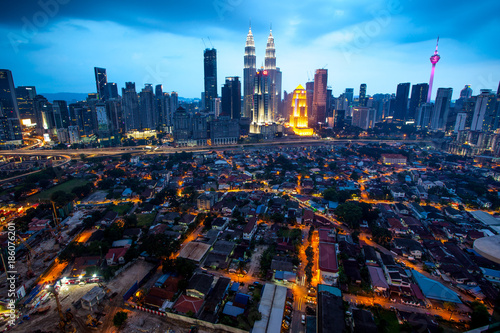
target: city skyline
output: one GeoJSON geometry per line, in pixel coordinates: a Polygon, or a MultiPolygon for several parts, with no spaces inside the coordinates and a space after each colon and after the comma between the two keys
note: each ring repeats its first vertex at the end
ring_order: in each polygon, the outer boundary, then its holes
{"type": "MultiPolygon", "coordinates": [[[[433,97],[439,87],[451,87],[454,91],[453,99],[458,98],[459,90],[468,83],[476,94],[481,89],[496,87],[500,63],[495,55],[494,26],[499,25],[494,20],[493,9],[499,5],[491,1],[489,13],[479,13],[462,4],[432,4],[437,10],[424,19],[425,3],[389,5],[385,2],[377,2],[369,6],[321,3],[306,10],[302,4],[282,8],[279,15],[275,15],[278,4],[274,4],[262,15],[255,15],[261,4],[234,3],[232,7],[219,8],[212,3],[195,5],[192,16],[161,21],[161,16],[147,7],[136,8],[126,4],[117,14],[104,9],[98,13],[88,12],[73,2],[65,4],[60,1],[50,9],[36,3],[23,9],[13,4],[5,4],[0,29],[4,51],[0,57],[3,67],[12,70],[16,85],[34,85],[40,93],[73,92],[94,92],[93,67],[105,67],[111,81],[122,87],[130,80],[141,88],[145,83],[162,84],[166,90],[175,90],[183,97],[200,99],[203,88],[203,66],[200,60],[205,46],[217,48],[219,90],[226,76],[243,76],[243,60],[245,37],[248,31],[248,19],[252,16],[252,29],[256,46],[257,68],[262,65],[265,51],[264,44],[272,21],[276,46],[276,53],[283,76],[283,89],[290,92],[299,84],[305,84],[317,68],[328,68],[332,74],[328,83],[336,97],[347,87],[358,87],[361,82],[368,85],[367,95],[395,92],[399,82],[427,83],[430,71],[429,57],[434,49],[436,37],[440,35],[439,53],[442,57],[435,75],[433,97]],[[446,23],[442,23],[437,17],[446,5],[450,11],[446,23]],[[457,26],[469,22],[468,31],[455,32],[457,26]],[[136,11],[138,15],[132,21],[129,16],[136,11]],[[465,22],[462,17],[466,12],[468,16],[465,22]],[[471,24],[479,19],[482,24],[471,24]],[[452,13],[465,13],[454,17],[452,13]]],[[[188,9],[179,4],[169,4],[172,13],[182,14],[188,9]]]]}

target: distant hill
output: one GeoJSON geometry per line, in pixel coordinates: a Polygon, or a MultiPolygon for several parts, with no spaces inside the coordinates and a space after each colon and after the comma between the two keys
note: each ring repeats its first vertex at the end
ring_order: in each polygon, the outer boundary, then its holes
{"type": "Polygon", "coordinates": [[[63,92],[59,93],[43,93],[39,94],[42,95],[48,99],[51,103],[55,100],[62,100],[67,101],[68,104],[73,103],[79,101],[86,100],[88,94],[84,93],[70,93],[63,92]]]}

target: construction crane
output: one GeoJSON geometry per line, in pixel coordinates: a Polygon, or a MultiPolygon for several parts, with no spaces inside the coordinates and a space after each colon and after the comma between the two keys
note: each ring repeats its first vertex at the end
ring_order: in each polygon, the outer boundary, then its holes
{"type": "Polygon", "coordinates": [[[57,228],[58,231],[60,231],[61,227],[61,225],[57,216],[57,213],[54,201],[51,201],[53,209],[53,211],[54,223],[57,228]]]}
{"type": "Polygon", "coordinates": [[[47,290],[53,294],[56,300],[57,308],[60,320],[58,325],[60,330],[64,333],[72,333],[76,332],[76,328],[71,324],[71,322],[73,318],[73,314],[68,310],[65,315],[63,313],[59,298],[57,292],[53,286],[52,286],[47,290]]]}
{"type": "Polygon", "coordinates": [[[34,276],[34,273],[32,269],[32,261],[35,257],[36,254],[35,251],[24,241],[25,240],[18,235],[17,236],[18,238],[26,248],[28,250],[27,259],[27,263],[28,269],[27,274],[26,272],[28,278],[30,278],[34,276]]]}

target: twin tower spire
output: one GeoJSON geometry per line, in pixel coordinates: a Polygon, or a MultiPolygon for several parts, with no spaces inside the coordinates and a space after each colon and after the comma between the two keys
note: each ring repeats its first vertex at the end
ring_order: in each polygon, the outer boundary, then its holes
{"type": "MultiPolygon", "coordinates": [[[[257,68],[256,67],[256,58],[254,37],[250,25],[246,40],[244,60],[244,73],[243,77],[244,91],[244,117],[251,117],[251,110],[253,109],[254,79],[257,68]]],[[[264,65],[264,70],[276,70],[276,57],[274,40],[271,27],[267,42],[264,65]]]]}
{"type": "MultiPolygon", "coordinates": [[[[255,44],[253,34],[250,25],[246,40],[245,53],[245,68],[251,67],[255,67],[255,44]]],[[[276,69],[276,60],[275,49],[274,38],[272,34],[272,29],[271,27],[267,42],[265,58],[265,69],[276,69]]]]}

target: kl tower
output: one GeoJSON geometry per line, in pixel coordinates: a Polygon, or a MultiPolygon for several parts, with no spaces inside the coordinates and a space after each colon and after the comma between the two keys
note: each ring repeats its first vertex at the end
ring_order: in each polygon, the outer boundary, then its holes
{"type": "Polygon", "coordinates": [[[430,62],[432,63],[432,67],[429,84],[427,100],[427,103],[430,103],[431,98],[433,81],[435,69],[436,64],[437,64],[440,59],[440,57],[438,53],[438,48],[439,36],[437,39],[436,48],[434,53],[430,58],[430,62]]]}

